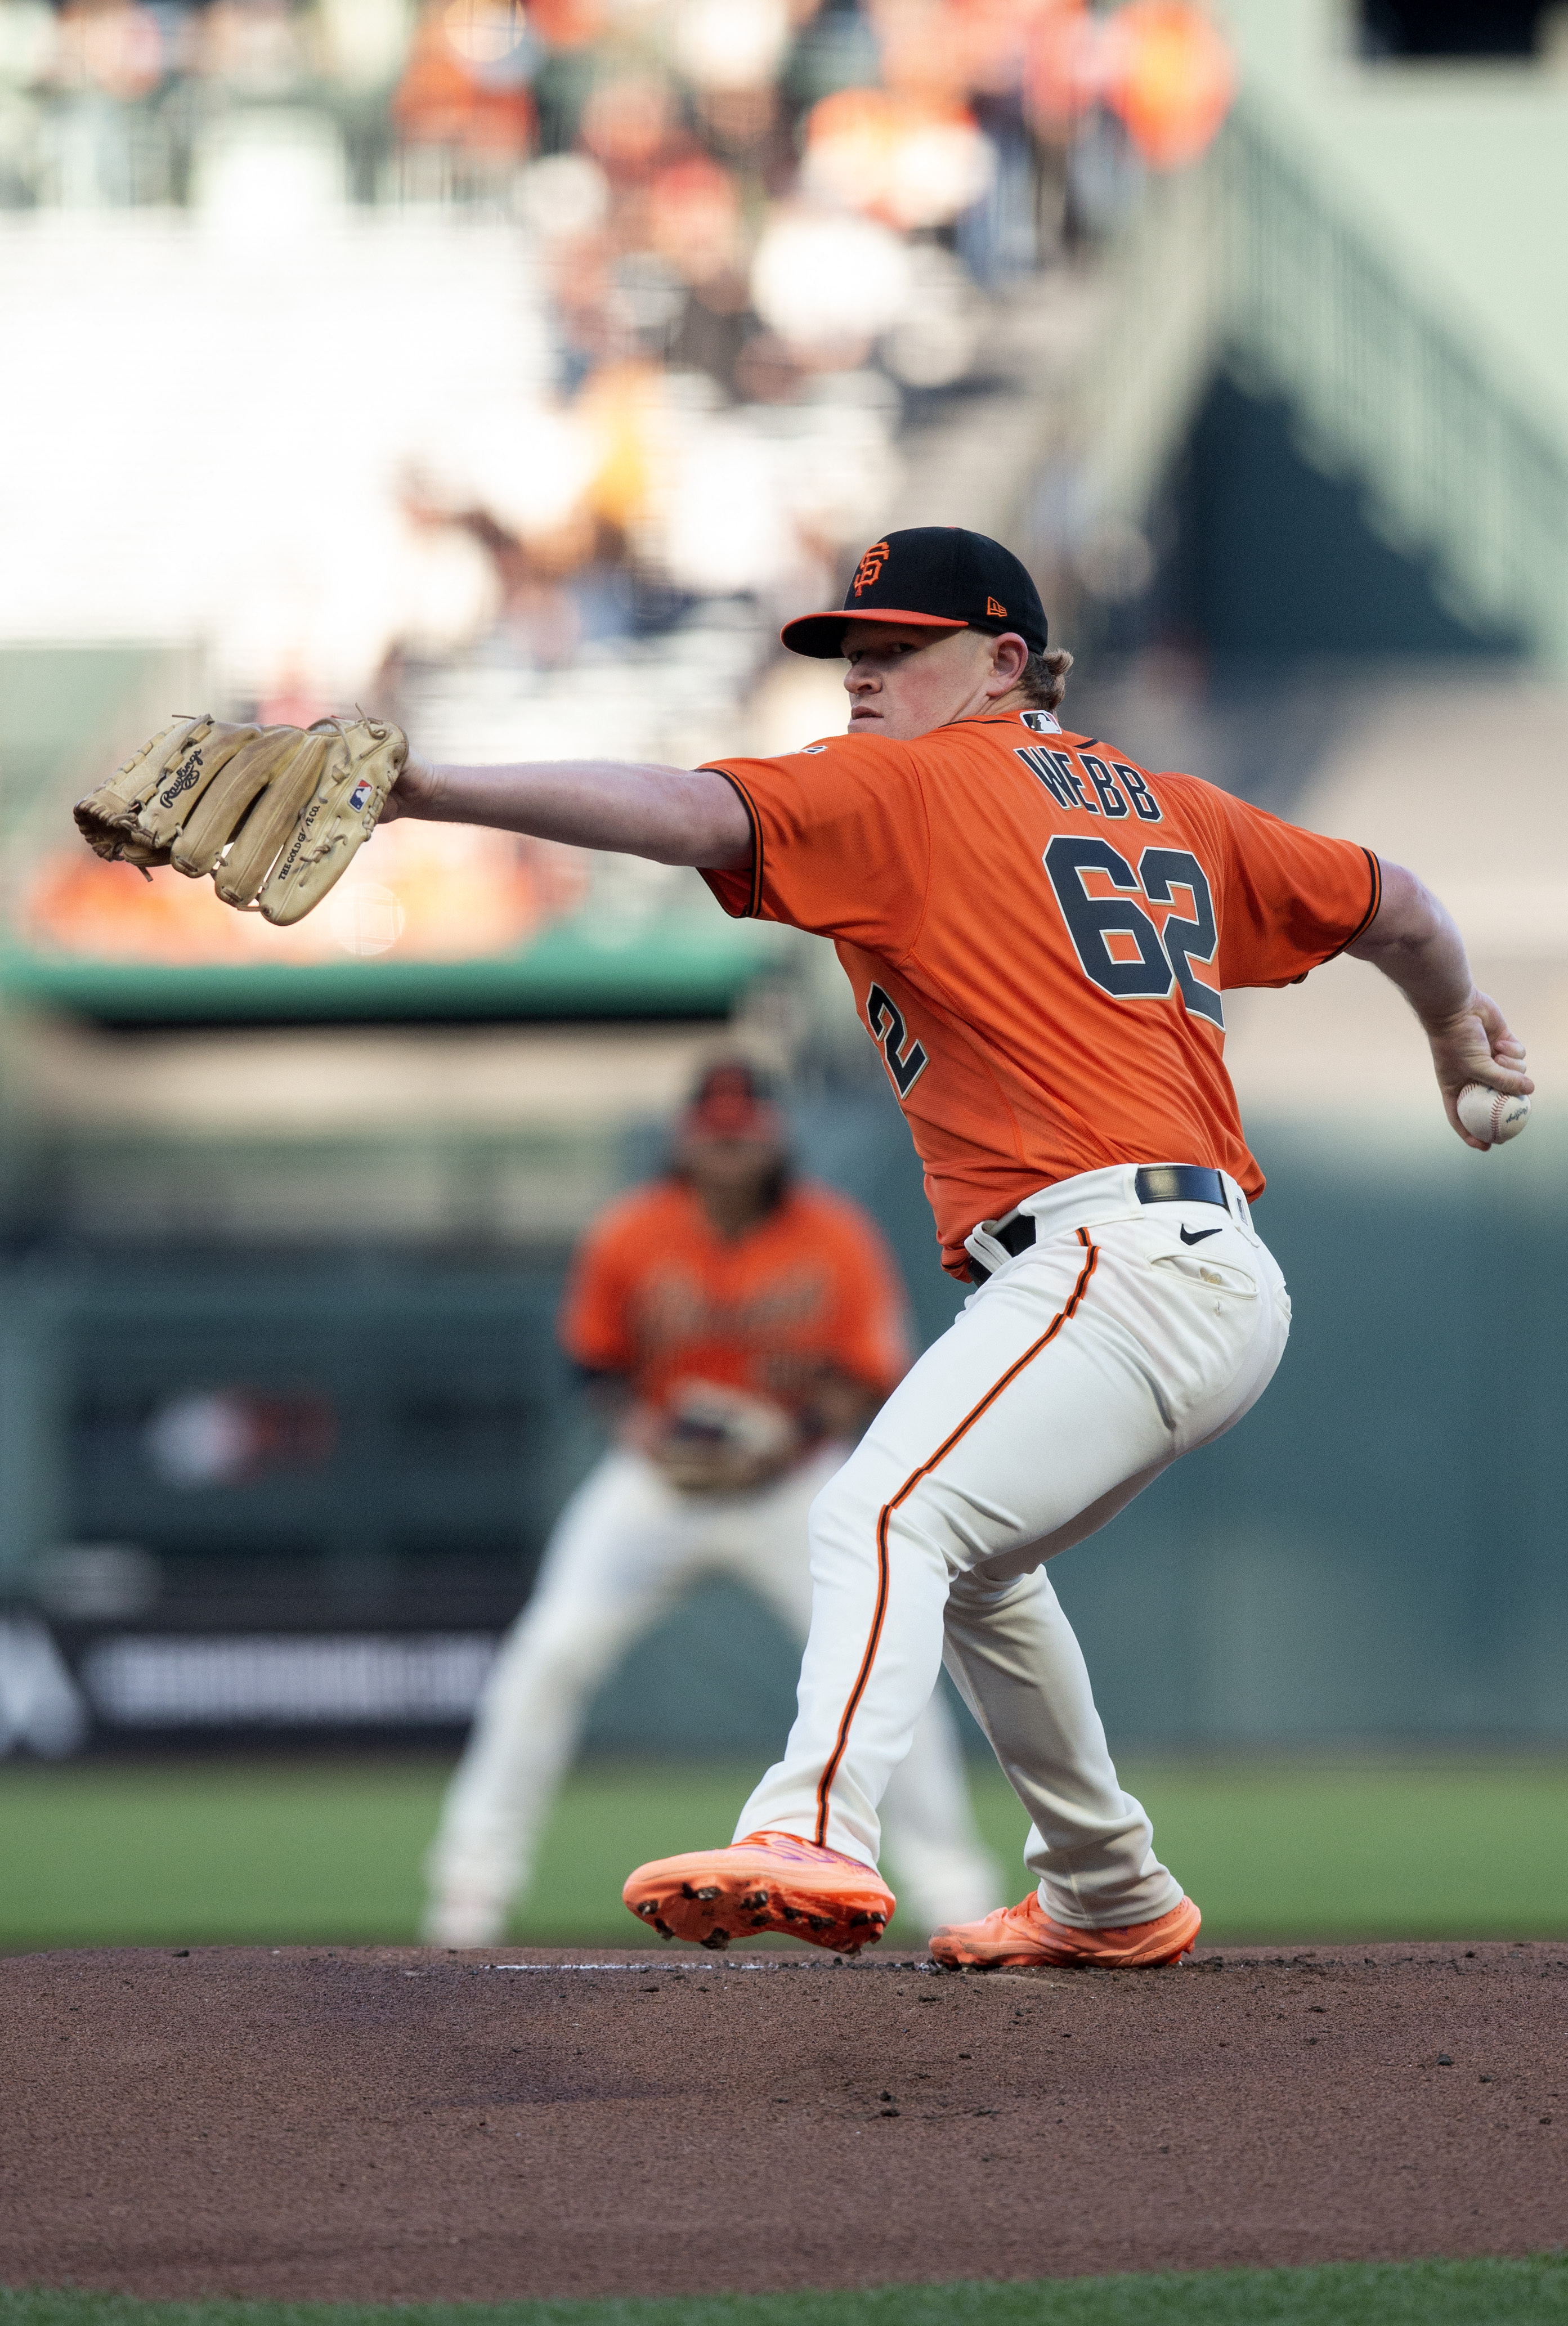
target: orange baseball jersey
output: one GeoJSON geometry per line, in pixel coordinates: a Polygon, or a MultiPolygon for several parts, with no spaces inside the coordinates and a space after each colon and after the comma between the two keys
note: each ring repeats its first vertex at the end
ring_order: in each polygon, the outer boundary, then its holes
{"type": "Polygon", "coordinates": [[[1044,1185],[1119,1162],[1175,1161],[1222,1167],[1254,1196],[1265,1184],[1246,1141],[1225,1061],[1221,988],[1288,984],[1344,949],[1370,922],[1380,898],[1380,868],[1368,850],[1303,831],[1186,774],[1151,774],[1098,740],[1061,731],[1050,713],[1027,710],[958,721],[910,742],[850,733],[776,758],[715,761],[745,803],[754,834],[750,865],[704,875],[728,913],[778,920],[832,937],[916,1140],[948,1272],[966,1276],[965,1236],[1044,1185]]]}
{"type": "Polygon", "coordinates": [[[769,1396],[794,1410],[809,1402],[809,1374],[826,1364],[862,1381],[881,1396],[891,1390],[909,1363],[902,1290],[883,1240],[867,1214],[848,1200],[810,1183],[794,1183],[766,1218],[733,1242],[718,1235],[691,1189],[673,1177],[624,1196],[592,1229],[578,1251],[561,1313],[561,1337],[570,1355],[585,1367],[625,1374],[646,1403],[661,1404],[677,1381],[692,1377],[769,1396]]]}

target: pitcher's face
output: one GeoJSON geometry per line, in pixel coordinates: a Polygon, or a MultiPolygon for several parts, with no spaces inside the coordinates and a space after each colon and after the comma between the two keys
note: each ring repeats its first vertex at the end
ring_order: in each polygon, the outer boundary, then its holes
{"type": "Polygon", "coordinates": [[[851,701],[849,732],[910,740],[964,716],[977,715],[994,705],[985,690],[999,676],[999,649],[1007,648],[1006,684],[996,688],[996,696],[1007,690],[1026,652],[1022,640],[968,629],[937,632],[915,624],[845,624],[844,648],[849,665],[844,683],[851,701]]]}

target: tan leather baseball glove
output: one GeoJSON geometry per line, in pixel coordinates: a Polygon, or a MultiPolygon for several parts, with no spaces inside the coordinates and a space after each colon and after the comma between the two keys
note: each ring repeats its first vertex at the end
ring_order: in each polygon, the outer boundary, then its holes
{"type": "Polygon", "coordinates": [[[191,879],[212,875],[219,898],[238,909],[257,909],[278,926],[297,923],[326,896],[374,829],[407,755],[406,737],[397,726],[367,720],[324,719],[310,728],[228,725],[205,716],[173,721],[133,755],[110,780],[76,804],[73,815],[83,835],[99,856],[147,869],[170,864],[191,879]]]}

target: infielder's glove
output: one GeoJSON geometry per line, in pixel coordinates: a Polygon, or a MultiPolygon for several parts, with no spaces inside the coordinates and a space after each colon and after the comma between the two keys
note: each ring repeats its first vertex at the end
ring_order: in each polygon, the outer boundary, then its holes
{"type": "Polygon", "coordinates": [[[784,1467],[796,1450],[799,1436],[790,1414],[770,1400],[713,1383],[691,1381],[677,1384],[671,1396],[671,1413],[666,1428],[652,1448],[653,1457],[669,1484],[688,1495],[741,1493],[761,1484],[784,1467]]]}
{"type": "Polygon", "coordinates": [[[298,922],[329,892],[374,828],[407,757],[407,740],[397,726],[367,720],[324,719],[310,728],[227,725],[206,716],[175,721],[142,747],[109,781],[75,805],[77,827],[99,856],[147,869],[169,864],[192,879],[212,874],[219,897],[238,909],[257,909],[275,926],[298,922]]]}

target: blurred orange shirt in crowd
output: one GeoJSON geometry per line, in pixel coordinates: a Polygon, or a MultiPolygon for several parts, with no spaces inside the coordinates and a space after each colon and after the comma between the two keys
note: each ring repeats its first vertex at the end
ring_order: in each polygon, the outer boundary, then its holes
{"type": "Polygon", "coordinates": [[[425,14],[416,31],[407,65],[390,107],[401,135],[413,142],[526,154],[531,143],[535,116],[532,97],[526,85],[488,86],[481,63],[464,52],[459,39],[464,30],[462,10],[438,1],[425,14]]]}
{"type": "Polygon", "coordinates": [[[697,1380],[769,1397],[796,1412],[810,1407],[813,1379],[824,1367],[848,1375],[882,1397],[901,1378],[910,1360],[902,1291],[885,1242],[868,1215],[849,1200],[811,1183],[793,1183],[770,1214],[733,1241],[718,1235],[692,1189],[672,1177],[624,1196],[590,1231],[576,1256],[562,1309],[560,1333],[568,1354],[584,1368],[626,1376],[639,1399],[655,1408],[667,1402],[677,1382],[697,1380]]]}
{"type": "Polygon", "coordinates": [[[1049,715],[1031,711],[966,719],[911,741],[849,733],[777,758],[717,761],[747,805],[755,841],[750,863],[703,875],[727,912],[782,922],[832,938],[911,1127],[949,1273],[967,1278],[966,1234],[1046,1185],[1117,1163],[1178,1162],[1223,1168],[1253,1196],[1263,1189],[1225,1065],[1221,988],[1287,984],[1340,951],[1371,921],[1381,890],[1377,860],[1362,847],[1299,829],[1191,776],[1148,773],[1098,740],[1061,732],[1049,715]]]}
{"type": "Polygon", "coordinates": [[[1091,14],[1076,0],[1031,22],[1025,79],[1028,104],[1036,124],[1046,135],[1070,135],[1092,106],[1103,102],[1121,116],[1142,159],[1159,170],[1179,167],[1198,158],[1216,135],[1228,111],[1237,86],[1235,62],[1223,35],[1192,0],[1134,0],[1106,14],[1091,14]]]}

